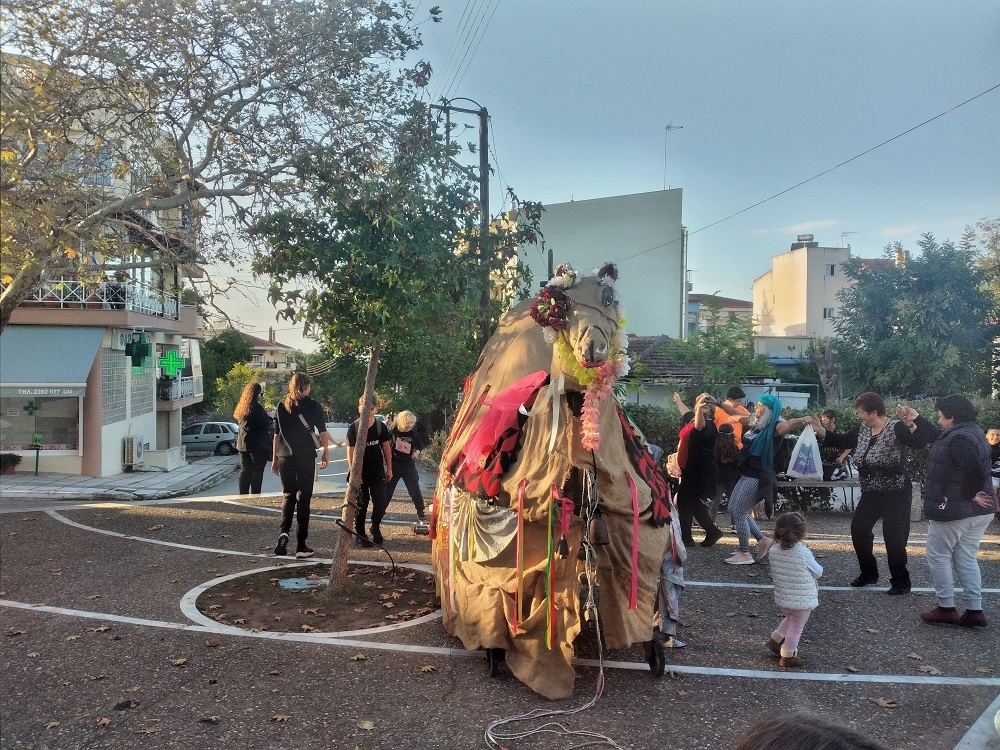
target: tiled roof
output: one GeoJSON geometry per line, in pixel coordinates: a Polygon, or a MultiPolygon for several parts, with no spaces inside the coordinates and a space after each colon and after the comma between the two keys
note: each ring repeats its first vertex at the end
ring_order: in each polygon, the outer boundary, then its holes
{"type": "Polygon", "coordinates": [[[697,302],[704,305],[715,304],[724,308],[744,308],[752,310],[753,305],[752,301],[749,301],[707,294],[701,294],[689,293],[688,297],[689,301],[697,302]]]}
{"type": "Polygon", "coordinates": [[[294,347],[288,346],[275,341],[270,341],[253,336],[245,333],[240,333],[252,346],[256,350],[277,350],[294,351],[294,347]]]}
{"type": "Polygon", "coordinates": [[[635,374],[628,377],[636,377],[642,380],[659,380],[670,379],[687,380],[697,373],[697,368],[692,366],[679,364],[660,350],[673,339],[666,335],[656,336],[639,336],[629,334],[629,353],[633,367],[638,363],[642,364],[643,374],[635,374]]]}

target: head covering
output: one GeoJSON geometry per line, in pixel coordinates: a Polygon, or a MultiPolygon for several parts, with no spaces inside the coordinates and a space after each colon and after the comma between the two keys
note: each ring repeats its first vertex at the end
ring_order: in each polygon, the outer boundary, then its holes
{"type": "Polygon", "coordinates": [[[750,453],[760,459],[763,468],[768,469],[773,468],[774,452],[774,431],[782,409],[780,401],[777,397],[771,394],[763,394],[758,398],[758,402],[764,405],[770,413],[764,426],[753,440],[750,446],[750,453]]]}

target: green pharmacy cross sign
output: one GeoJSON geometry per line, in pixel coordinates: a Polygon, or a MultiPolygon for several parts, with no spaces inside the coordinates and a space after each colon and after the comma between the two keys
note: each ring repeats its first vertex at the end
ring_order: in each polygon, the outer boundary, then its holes
{"type": "Polygon", "coordinates": [[[24,410],[28,412],[29,416],[33,416],[35,412],[41,408],[35,404],[33,400],[26,403],[23,407],[24,410]]]}
{"type": "Polygon", "coordinates": [[[167,375],[174,378],[184,367],[186,363],[185,359],[179,357],[175,351],[169,350],[167,355],[158,359],[157,364],[163,371],[167,375]]]}

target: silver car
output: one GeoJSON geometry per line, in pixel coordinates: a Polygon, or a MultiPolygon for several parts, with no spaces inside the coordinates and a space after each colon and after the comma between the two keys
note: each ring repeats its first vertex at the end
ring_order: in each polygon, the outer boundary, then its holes
{"type": "Polygon", "coordinates": [[[229,422],[200,422],[185,427],[182,432],[182,443],[188,451],[210,451],[223,455],[230,455],[236,452],[235,444],[238,431],[238,424],[229,422]]]}

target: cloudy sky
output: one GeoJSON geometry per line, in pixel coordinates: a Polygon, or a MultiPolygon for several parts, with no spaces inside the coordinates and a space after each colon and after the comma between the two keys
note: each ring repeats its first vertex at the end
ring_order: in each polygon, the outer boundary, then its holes
{"type": "MultiPolygon", "coordinates": [[[[444,22],[420,26],[426,46],[417,54],[435,68],[428,97],[472,98],[491,113],[494,211],[508,184],[524,199],[549,203],[660,190],[666,185],[683,189],[683,220],[689,231],[693,291],[750,299],[753,279],[770,269],[770,256],[785,251],[798,233],[813,233],[822,246],[850,244],[855,255],[876,257],[888,242],[900,240],[910,250],[923,232],[957,240],[964,227],[984,217],[1000,217],[1000,3],[993,0],[848,0],[839,3],[793,0],[745,3],[708,0],[436,0],[419,5],[419,14],[438,4],[444,22]],[[682,126],[669,133],[664,171],[665,125],[682,126]]],[[[310,349],[285,323],[275,323],[280,341],[310,349]]],[[[274,315],[262,308],[245,320],[265,332],[274,315]]],[[[608,247],[608,259],[622,260],[649,248],[608,247]]],[[[620,263],[622,273],[642,272],[642,255],[620,263]]]]}

